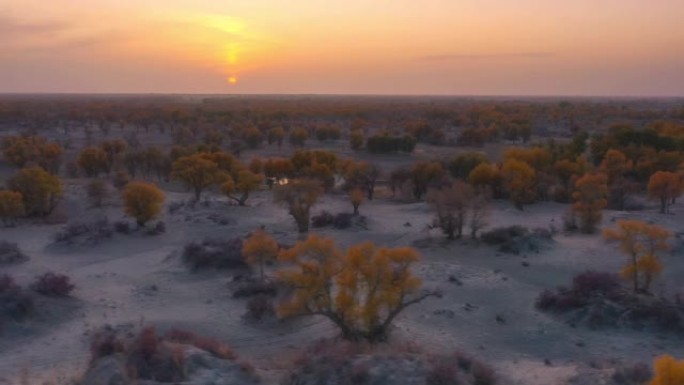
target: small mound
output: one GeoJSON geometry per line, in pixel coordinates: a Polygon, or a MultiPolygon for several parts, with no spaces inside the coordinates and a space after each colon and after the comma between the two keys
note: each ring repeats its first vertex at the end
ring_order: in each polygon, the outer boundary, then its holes
{"type": "Polygon", "coordinates": [[[107,384],[128,385],[141,384],[154,385],[182,383],[186,385],[255,385],[261,383],[248,364],[241,363],[227,346],[213,339],[202,337],[188,331],[172,330],[160,337],[153,327],[143,328],[137,335],[122,336],[111,328],[104,329],[95,335],[91,345],[91,363],[82,380],[82,385],[96,385],[107,384]]]}
{"type": "Polygon", "coordinates": [[[29,260],[29,257],[22,252],[16,243],[12,243],[7,241],[0,241],[0,265],[7,264],[12,264],[21,263],[29,260]]]}
{"type": "Polygon", "coordinates": [[[358,384],[429,385],[453,384],[468,385],[492,385],[497,383],[493,370],[460,352],[449,355],[431,355],[409,348],[399,348],[395,346],[376,347],[368,345],[323,341],[309,350],[299,359],[293,372],[280,383],[284,385],[304,385],[333,384],[337,385],[358,384]]]}

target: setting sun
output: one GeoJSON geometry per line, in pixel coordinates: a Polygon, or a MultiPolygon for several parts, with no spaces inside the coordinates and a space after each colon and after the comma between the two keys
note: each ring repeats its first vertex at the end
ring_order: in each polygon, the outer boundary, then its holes
{"type": "Polygon", "coordinates": [[[237,78],[234,76],[229,76],[227,80],[229,84],[234,85],[238,84],[237,83],[237,78]]]}

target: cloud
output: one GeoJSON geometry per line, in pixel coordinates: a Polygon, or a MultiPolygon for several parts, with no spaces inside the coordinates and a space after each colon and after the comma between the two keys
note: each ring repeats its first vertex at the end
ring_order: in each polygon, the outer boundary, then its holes
{"type": "Polygon", "coordinates": [[[551,58],[557,56],[555,52],[550,52],[541,51],[537,52],[523,52],[501,53],[479,54],[452,54],[430,55],[422,56],[415,58],[415,60],[422,61],[445,61],[468,60],[495,59],[542,59],[551,58]]]}
{"type": "Polygon", "coordinates": [[[42,35],[58,33],[68,29],[68,24],[58,21],[35,21],[29,22],[5,15],[0,15],[0,35],[5,37],[12,36],[42,35]]]}

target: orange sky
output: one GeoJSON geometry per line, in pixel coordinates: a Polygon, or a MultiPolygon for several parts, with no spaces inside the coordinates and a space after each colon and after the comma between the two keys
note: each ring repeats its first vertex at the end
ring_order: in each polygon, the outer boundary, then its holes
{"type": "Polygon", "coordinates": [[[684,0],[332,0],[242,0],[0,0],[0,92],[71,92],[276,93],[431,94],[478,95],[631,95],[684,96],[684,0]]]}

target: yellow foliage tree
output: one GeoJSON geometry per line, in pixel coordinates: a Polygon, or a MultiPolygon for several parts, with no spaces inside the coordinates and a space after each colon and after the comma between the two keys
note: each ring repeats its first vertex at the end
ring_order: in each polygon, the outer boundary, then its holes
{"type": "Polygon", "coordinates": [[[263,282],[265,278],[264,275],[264,265],[269,262],[274,260],[277,258],[279,249],[278,244],[271,236],[261,229],[257,229],[251,235],[243,244],[242,252],[247,262],[251,266],[259,265],[260,279],[263,282]]]}
{"type": "Polygon", "coordinates": [[[19,192],[4,190],[0,190],[0,218],[6,226],[11,226],[15,224],[17,218],[21,217],[25,212],[22,196],[19,192]]]}
{"type": "Polygon", "coordinates": [[[136,219],[138,226],[144,226],[146,222],[156,217],[161,211],[161,207],[165,199],[164,193],[153,183],[139,182],[131,182],[126,187],[123,194],[123,201],[125,213],[136,219]]]}
{"type": "Polygon", "coordinates": [[[679,175],[675,173],[666,171],[657,171],[650,177],[647,188],[649,197],[660,200],[660,213],[666,213],[668,204],[682,194],[684,186],[679,175]]]}
{"type": "Polygon", "coordinates": [[[85,147],[80,153],[77,162],[79,166],[85,173],[89,177],[96,177],[99,173],[107,171],[107,155],[104,150],[96,147],[85,147]]]}
{"type": "Polygon", "coordinates": [[[654,360],[655,374],[651,381],[650,380],[649,385],[679,385],[684,384],[684,360],[679,361],[669,355],[661,355],[654,360]]]}
{"type": "Polygon", "coordinates": [[[281,250],[278,257],[280,261],[293,264],[293,268],[284,268],[278,271],[278,276],[281,281],[293,288],[292,295],[281,303],[278,310],[280,316],[321,315],[333,322],[341,331],[343,338],[350,340],[367,340],[371,343],[386,340],[393,320],[406,308],[431,296],[438,296],[439,292],[431,291],[420,292],[421,281],[411,273],[410,266],[420,259],[416,250],[408,247],[390,248],[380,248],[369,242],[353,246],[345,253],[339,250],[331,239],[312,234],[306,240],[298,242],[293,248],[281,250]]]}
{"type": "Polygon", "coordinates": [[[604,229],[604,237],[608,240],[614,240],[619,242],[621,250],[630,258],[630,262],[625,266],[621,272],[622,277],[632,281],[634,293],[648,292],[652,280],[663,270],[656,252],[669,250],[667,240],[672,235],[669,231],[657,225],[653,225],[637,220],[617,220],[617,229],[604,229]]]}
{"type": "Polygon", "coordinates": [[[365,198],[364,193],[360,188],[357,187],[352,189],[349,193],[350,201],[352,204],[354,210],[352,214],[357,215],[359,214],[359,207],[365,198]]]}
{"type": "Polygon", "coordinates": [[[535,196],[534,188],[535,178],[535,171],[526,163],[516,159],[512,158],[505,161],[503,164],[501,173],[506,187],[514,204],[518,209],[522,210],[524,204],[533,201],[535,196]]]}
{"type": "Polygon", "coordinates": [[[586,174],[577,180],[575,184],[575,190],[573,194],[574,202],[572,209],[578,216],[580,220],[580,230],[586,233],[593,233],[600,222],[602,218],[602,210],[606,207],[608,190],[607,185],[607,177],[603,174],[586,174]]]}
{"type": "Polygon", "coordinates": [[[263,181],[262,175],[254,173],[247,169],[241,169],[237,174],[237,181],[232,177],[228,177],[221,187],[221,191],[229,198],[237,202],[240,206],[244,206],[251,192],[257,190],[263,181]],[[235,193],[240,193],[236,197],[235,193]]]}
{"type": "Polygon", "coordinates": [[[274,190],[274,201],[287,206],[290,214],[294,218],[300,233],[304,233],[308,232],[310,217],[310,209],[317,201],[323,193],[323,189],[319,181],[308,179],[295,179],[286,184],[277,186],[274,190]]]}
{"type": "Polygon", "coordinates": [[[20,193],[23,200],[24,207],[26,215],[45,216],[50,214],[57,204],[62,195],[63,188],[61,181],[58,177],[49,173],[40,167],[28,167],[20,170],[18,174],[8,180],[7,185],[10,190],[20,193]]]}
{"type": "Polygon", "coordinates": [[[499,169],[495,164],[481,163],[470,171],[468,177],[468,181],[472,186],[481,191],[489,189],[494,196],[498,196],[500,192],[501,178],[501,174],[499,169]]]}
{"type": "Polygon", "coordinates": [[[217,162],[200,153],[182,157],[172,163],[172,178],[183,182],[188,187],[194,191],[195,201],[200,201],[202,191],[211,186],[225,180],[225,173],[220,170],[217,162]]]}

